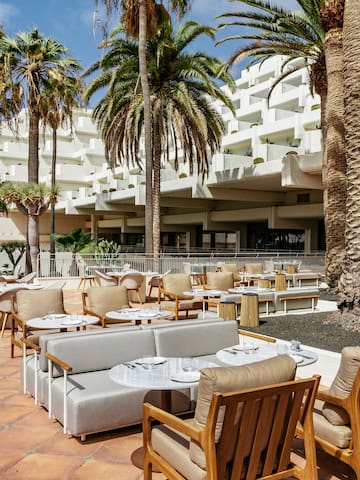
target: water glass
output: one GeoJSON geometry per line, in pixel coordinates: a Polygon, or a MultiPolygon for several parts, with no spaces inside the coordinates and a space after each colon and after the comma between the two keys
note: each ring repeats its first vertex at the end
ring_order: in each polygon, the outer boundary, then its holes
{"type": "Polygon", "coordinates": [[[297,353],[301,351],[301,342],[296,340],[292,340],[291,343],[290,350],[297,353]]]}
{"type": "Polygon", "coordinates": [[[288,354],[288,345],[280,343],[276,345],[277,356],[278,355],[284,355],[288,354]]]}

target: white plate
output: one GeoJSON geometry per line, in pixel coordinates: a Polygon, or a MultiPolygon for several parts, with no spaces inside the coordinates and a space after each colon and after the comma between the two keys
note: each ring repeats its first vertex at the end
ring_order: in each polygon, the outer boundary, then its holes
{"type": "Polygon", "coordinates": [[[164,357],[145,357],[143,358],[137,359],[135,363],[137,364],[144,365],[157,365],[165,363],[168,360],[164,357]]]}
{"type": "Polygon", "coordinates": [[[157,312],[150,312],[146,313],[140,313],[139,316],[143,318],[149,318],[156,317],[158,315],[157,312]]]}
{"type": "Polygon", "coordinates": [[[192,371],[190,372],[180,372],[175,374],[171,376],[171,380],[176,382],[187,383],[198,382],[200,379],[200,372],[198,371],[192,371]]]}
{"type": "Polygon", "coordinates": [[[249,344],[246,344],[242,345],[236,345],[231,348],[234,350],[241,351],[258,350],[259,348],[258,346],[254,346],[249,344]]]}
{"type": "Polygon", "coordinates": [[[290,357],[294,359],[294,361],[298,364],[304,361],[304,358],[303,357],[299,355],[291,354],[290,357]]]}
{"type": "Polygon", "coordinates": [[[52,317],[57,319],[66,317],[66,314],[50,314],[50,315],[54,316],[52,317]]]}

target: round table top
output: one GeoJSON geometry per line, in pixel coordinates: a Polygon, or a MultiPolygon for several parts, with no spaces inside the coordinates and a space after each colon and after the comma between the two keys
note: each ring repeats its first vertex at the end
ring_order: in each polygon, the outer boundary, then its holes
{"type": "Polygon", "coordinates": [[[147,308],[134,308],[128,307],[130,308],[124,308],[120,310],[106,312],[105,316],[110,319],[119,320],[132,320],[136,321],[147,320],[153,319],[166,318],[172,315],[172,313],[168,311],[164,310],[158,310],[147,308]]]}
{"type": "Polygon", "coordinates": [[[196,385],[200,378],[200,369],[210,367],[218,367],[219,365],[204,360],[169,357],[158,357],[145,357],[122,363],[111,368],[109,372],[110,378],[115,382],[128,387],[148,388],[154,390],[168,390],[180,388],[187,388],[196,385]],[[185,371],[184,368],[191,368],[191,371],[185,371]]]}
{"type": "Polygon", "coordinates": [[[92,325],[100,323],[99,317],[88,315],[80,315],[58,314],[50,314],[43,317],[37,317],[26,321],[26,325],[29,327],[39,329],[62,329],[74,327],[78,327],[88,325],[92,325]]]}
{"type": "Polygon", "coordinates": [[[36,290],[43,289],[45,285],[37,284],[32,284],[16,282],[14,283],[6,283],[0,284],[0,293],[4,293],[12,290],[23,289],[32,290],[36,290]]]}
{"type": "Polygon", "coordinates": [[[281,354],[289,354],[296,362],[298,367],[305,366],[316,362],[318,358],[317,354],[309,350],[292,351],[284,344],[273,344],[255,345],[249,341],[249,342],[242,345],[236,345],[220,350],[216,353],[216,357],[225,364],[234,365],[243,365],[264,360],[275,357],[281,354]]]}

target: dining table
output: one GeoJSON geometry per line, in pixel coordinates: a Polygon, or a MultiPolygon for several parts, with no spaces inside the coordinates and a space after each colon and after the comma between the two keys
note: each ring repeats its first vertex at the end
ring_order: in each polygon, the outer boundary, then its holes
{"type": "Polygon", "coordinates": [[[202,298],[203,312],[203,317],[205,317],[206,311],[207,309],[208,311],[208,299],[212,297],[214,298],[218,298],[222,295],[227,293],[227,291],[225,291],[214,289],[209,289],[197,288],[199,289],[193,288],[195,289],[188,290],[181,292],[185,295],[191,296],[200,297],[202,298]]]}
{"type": "MultiPolygon", "coordinates": [[[[143,357],[120,363],[109,370],[109,376],[111,380],[121,385],[129,387],[134,387],[161,391],[160,402],[160,408],[169,412],[171,411],[171,390],[190,388],[191,392],[191,400],[194,395],[194,388],[199,384],[201,369],[211,367],[220,367],[215,363],[200,359],[177,357],[171,357],[149,356],[144,355],[143,357]]],[[[131,454],[131,460],[134,465],[141,469],[143,468],[144,456],[144,452],[143,447],[139,447],[131,454]]],[[[154,468],[153,471],[159,471],[154,468]]]]}
{"type": "Polygon", "coordinates": [[[48,313],[50,314],[41,317],[37,317],[30,319],[26,321],[26,326],[32,329],[43,329],[50,330],[55,329],[64,332],[71,328],[76,328],[78,331],[81,327],[86,329],[87,325],[96,325],[100,323],[100,321],[98,317],[90,315],[75,314],[64,314],[48,313]]]}
{"type": "Polygon", "coordinates": [[[171,311],[162,310],[159,308],[154,309],[148,308],[125,307],[119,310],[110,311],[105,313],[106,318],[113,320],[117,320],[124,321],[128,320],[133,322],[138,325],[145,321],[149,324],[154,320],[163,319],[167,319],[173,315],[171,311]]]}

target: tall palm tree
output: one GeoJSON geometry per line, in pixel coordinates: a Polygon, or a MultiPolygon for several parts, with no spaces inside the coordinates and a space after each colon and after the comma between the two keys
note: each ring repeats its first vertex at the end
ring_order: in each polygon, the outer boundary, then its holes
{"type": "Polygon", "coordinates": [[[274,83],[270,91],[285,77],[306,66],[310,73],[311,86],[321,99],[321,122],[324,146],[323,165],[324,200],[326,239],[326,281],[331,288],[337,288],[343,265],[345,218],[346,168],[344,157],[344,140],[341,116],[342,109],[341,80],[341,65],[339,69],[339,47],[341,51],[341,40],[335,32],[340,32],[342,25],[342,15],[333,15],[335,0],[297,0],[300,10],[291,10],[277,6],[265,0],[234,0],[251,8],[235,13],[225,13],[220,17],[235,19],[221,24],[219,28],[239,26],[242,32],[223,39],[219,43],[234,40],[250,40],[250,43],[242,44],[228,60],[229,66],[250,56],[250,64],[268,59],[275,55],[283,55],[287,57],[283,65],[284,72],[274,83]],[[293,59],[302,59],[304,62],[291,63],[293,59]]]}
{"type": "MultiPolygon", "coordinates": [[[[191,170],[196,162],[198,173],[206,174],[208,169],[208,149],[211,155],[219,149],[224,126],[220,116],[211,108],[209,98],[218,99],[233,111],[233,104],[220,87],[215,82],[216,75],[222,65],[219,60],[204,53],[189,54],[186,50],[190,43],[204,34],[213,39],[214,29],[191,22],[187,22],[180,26],[176,34],[172,34],[171,25],[167,20],[154,39],[147,42],[147,66],[149,81],[153,127],[152,132],[152,151],[154,178],[153,188],[154,222],[154,252],[159,252],[160,246],[160,166],[162,157],[169,158],[169,149],[171,144],[175,153],[175,168],[178,168],[178,149],[183,149],[184,161],[189,162],[191,170]]],[[[122,163],[137,162],[140,166],[139,145],[144,131],[144,96],[139,86],[138,48],[136,43],[120,35],[122,28],[114,30],[108,41],[102,46],[108,50],[101,60],[90,67],[86,74],[91,75],[100,72],[96,78],[91,81],[85,92],[85,100],[89,100],[94,93],[106,88],[106,92],[95,108],[93,114],[104,141],[107,158],[110,164],[118,160],[122,163]]],[[[232,87],[234,81],[224,70],[220,78],[232,87]]]]}
{"type": "MultiPolygon", "coordinates": [[[[27,107],[29,120],[28,143],[28,181],[32,183],[38,183],[39,175],[39,129],[41,114],[41,90],[51,79],[72,74],[78,70],[78,63],[71,58],[66,57],[67,49],[53,38],[44,36],[35,28],[29,32],[18,33],[14,38],[3,36],[0,41],[0,114],[16,131],[18,115],[23,107],[27,107]]],[[[28,216],[28,237],[32,237],[35,232],[29,230],[35,226],[28,216]]],[[[31,254],[27,250],[27,267],[29,268],[31,254]]],[[[31,260],[31,266],[35,266],[32,258],[31,260]]],[[[36,244],[40,243],[37,238],[36,244]]],[[[27,239],[30,245],[30,238],[27,239]]]]}
{"type": "Polygon", "coordinates": [[[29,183],[19,183],[5,182],[0,185],[0,200],[9,204],[14,204],[18,210],[28,218],[28,242],[30,251],[31,267],[32,271],[37,271],[37,260],[40,249],[39,246],[39,217],[48,209],[51,204],[56,202],[57,198],[57,189],[53,190],[42,184],[27,182],[29,183]]]}
{"type": "MultiPolygon", "coordinates": [[[[47,82],[41,92],[42,99],[40,104],[41,116],[45,134],[47,124],[52,129],[52,148],[51,171],[51,188],[55,189],[56,179],[57,141],[57,130],[61,127],[65,127],[69,126],[72,132],[73,110],[80,106],[80,98],[82,86],[79,78],[72,76],[67,75],[63,76],[59,76],[47,82]]],[[[52,236],[55,232],[55,204],[50,205],[50,248],[51,260],[55,252],[55,243],[52,236]]],[[[78,71],[81,71],[79,65],[78,71]]]]}
{"type": "MultiPolygon", "coordinates": [[[[148,78],[146,54],[146,43],[148,39],[154,38],[157,31],[157,22],[159,9],[163,10],[162,1],[158,3],[154,0],[101,0],[106,7],[108,13],[111,13],[112,9],[122,7],[123,14],[122,19],[127,33],[138,39],[138,52],[139,74],[144,100],[144,126],[146,170],[146,203],[145,228],[145,251],[150,254],[154,252],[153,241],[153,208],[152,203],[153,195],[152,146],[151,142],[152,136],[152,123],[150,105],[150,92],[148,78]]],[[[169,7],[176,12],[182,17],[190,5],[191,0],[168,0],[169,7]]],[[[96,5],[99,0],[95,0],[96,5]]]]}
{"type": "Polygon", "coordinates": [[[356,316],[353,326],[358,328],[358,319],[360,311],[360,279],[359,275],[360,253],[359,243],[360,233],[360,213],[359,209],[360,187],[360,167],[359,163],[360,141],[359,129],[360,115],[360,104],[359,89],[360,67],[358,60],[360,52],[360,3],[356,0],[345,0],[343,35],[344,84],[345,100],[345,129],[348,191],[347,202],[346,233],[346,247],[345,270],[341,282],[342,292],[340,305],[343,310],[353,312],[356,316]]]}

